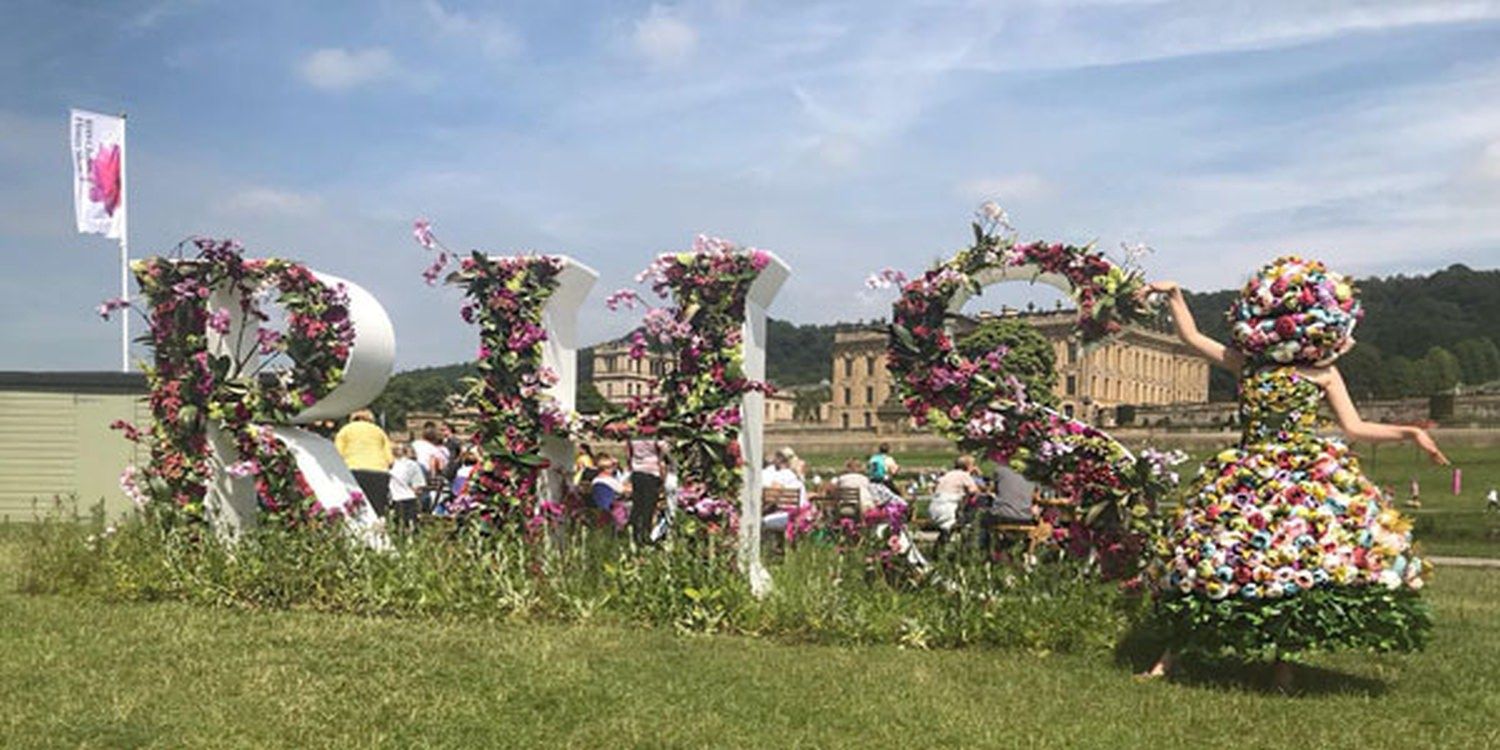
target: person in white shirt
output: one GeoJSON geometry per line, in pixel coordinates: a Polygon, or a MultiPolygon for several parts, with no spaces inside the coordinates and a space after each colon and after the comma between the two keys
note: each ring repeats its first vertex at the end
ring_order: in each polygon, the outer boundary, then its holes
{"type": "Polygon", "coordinates": [[[437,477],[443,477],[450,462],[455,459],[444,446],[442,437],[436,422],[429,421],[424,424],[421,436],[411,444],[413,457],[423,470],[426,477],[430,479],[430,484],[437,485],[437,477]]]}
{"type": "Polygon", "coordinates": [[[953,468],[941,476],[937,481],[933,496],[928,507],[928,515],[938,528],[944,540],[957,525],[957,512],[961,503],[968,497],[979,492],[979,487],[974,477],[977,465],[973,456],[965,454],[957,457],[953,468]]]}
{"type": "Polygon", "coordinates": [[[393,449],[395,459],[390,470],[390,494],[395,517],[401,525],[414,526],[418,514],[420,498],[425,494],[427,484],[425,474],[419,463],[415,459],[412,447],[405,443],[397,443],[393,449]]]}
{"type": "Polygon", "coordinates": [[[846,462],[843,473],[833,479],[834,490],[849,489],[854,489],[858,491],[858,507],[861,517],[874,507],[874,498],[870,489],[872,482],[864,472],[861,463],[858,459],[851,458],[846,462]]]}
{"type": "Polygon", "coordinates": [[[482,458],[477,448],[469,448],[460,458],[460,467],[455,474],[452,486],[452,494],[455,500],[466,496],[469,489],[469,481],[473,473],[478,467],[482,458]]]}
{"type": "Polygon", "coordinates": [[[1500,511],[1500,491],[1491,486],[1486,496],[1486,508],[1490,510],[1495,510],[1500,511]]]}
{"type": "MultiPolygon", "coordinates": [[[[762,475],[762,486],[768,488],[793,489],[798,491],[798,507],[805,507],[808,503],[805,483],[800,475],[793,469],[794,463],[799,460],[791,447],[784,447],[774,454],[772,465],[764,469],[762,475]]],[[[784,531],[789,520],[787,512],[779,510],[763,516],[762,524],[764,529],[772,531],[784,531]]]]}

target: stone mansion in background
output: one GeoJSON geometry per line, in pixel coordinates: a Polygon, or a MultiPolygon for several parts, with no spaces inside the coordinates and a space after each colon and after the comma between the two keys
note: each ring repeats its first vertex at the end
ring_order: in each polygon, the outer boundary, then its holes
{"type": "MultiPolygon", "coordinates": [[[[1001,315],[1018,317],[1043,334],[1053,344],[1057,378],[1055,389],[1061,413],[1101,426],[1114,425],[1117,407],[1207,403],[1209,393],[1209,363],[1192,353],[1176,336],[1159,327],[1132,326],[1096,348],[1086,351],[1070,336],[1075,329],[1076,311],[1023,312],[1004,310],[1001,315]]],[[[873,429],[879,432],[900,431],[909,425],[906,409],[893,397],[892,380],[885,361],[887,333],[882,329],[836,332],[833,349],[832,390],[826,422],[837,429],[873,429]]],[[[958,331],[970,330],[993,314],[981,313],[978,320],[962,319],[958,331]]]]}
{"type": "MultiPolygon", "coordinates": [[[[669,357],[665,353],[650,351],[642,359],[633,359],[629,356],[630,344],[623,341],[602,343],[593,349],[593,384],[604,399],[612,404],[623,404],[633,397],[649,394],[652,381],[664,373],[669,363],[669,357]]],[[[792,393],[782,390],[766,397],[766,425],[794,420],[795,397],[792,393]]]]}
{"type": "MultiPolygon", "coordinates": [[[[1114,425],[1119,405],[1150,406],[1208,403],[1209,365],[1162,327],[1132,326],[1095,349],[1086,351],[1070,336],[1075,329],[1075,311],[1019,312],[1005,309],[1000,315],[1019,317],[1052,341],[1055,355],[1059,411],[1100,426],[1114,425]]],[[[909,423],[904,407],[895,400],[885,357],[887,334],[883,328],[835,332],[830,370],[830,400],[818,411],[822,424],[840,430],[872,430],[882,433],[905,430],[909,423]]],[[[628,342],[611,342],[598,345],[593,352],[593,383],[604,400],[621,405],[633,397],[648,393],[653,379],[660,376],[668,365],[667,355],[653,352],[641,359],[630,359],[628,342]]],[[[792,391],[782,390],[766,398],[766,424],[793,422],[796,400],[792,391]]],[[[992,313],[981,313],[977,319],[961,319],[959,333],[983,322],[992,313]]]]}

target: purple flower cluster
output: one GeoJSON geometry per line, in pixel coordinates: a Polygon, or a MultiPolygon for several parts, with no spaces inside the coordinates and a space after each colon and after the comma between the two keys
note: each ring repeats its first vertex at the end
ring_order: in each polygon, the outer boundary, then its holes
{"type": "Polygon", "coordinates": [[[557,287],[564,261],[554,256],[491,257],[476,252],[462,261],[453,279],[462,286],[467,300],[461,309],[461,318],[479,328],[478,362],[479,382],[467,403],[480,413],[471,440],[483,456],[466,492],[450,510],[458,514],[473,514],[492,526],[510,525],[529,535],[561,517],[553,503],[539,500],[541,474],[549,465],[542,453],[542,439],[547,434],[568,434],[569,418],[545,390],[557,382],[557,375],[542,364],[543,346],[549,336],[543,324],[544,308],[557,287]]]}

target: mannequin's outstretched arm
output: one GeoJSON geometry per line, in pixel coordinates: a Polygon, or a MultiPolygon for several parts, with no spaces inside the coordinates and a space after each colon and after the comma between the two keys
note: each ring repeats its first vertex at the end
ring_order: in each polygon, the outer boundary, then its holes
{"type": "Polygon", "coordinates": [[[1156,281],[1145,287],[1144,294],[1158,293],[1166,295],[1170,312],[1180,339],[1206,359],[1226,369],[1237,372],[1243,367],[1244,359],[1241,353],[1201,333],[1185,300],[1179,285],[1172,281],[1156,281]]]}
{"type": "Polygon", "coordinates": [[[1436,464],[1445,465],[1450,463],[1427,431],[1419,427],[1365,421],[1358,413],[1353,403],[1338,367],[1329,367],[1323,384],[1328,402],[1340,427],[1349,439],[1359,441],[1379,442],[1414,441],[1436,464]]]}

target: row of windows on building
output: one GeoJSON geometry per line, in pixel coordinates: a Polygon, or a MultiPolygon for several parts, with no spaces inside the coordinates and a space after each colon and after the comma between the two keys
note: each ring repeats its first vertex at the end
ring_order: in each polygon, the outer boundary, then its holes
{"type": "MultiPolygon", "coordinates": [[[[875,422],[873,412],[866,411],[862,414],[863,422],[862,426],[866,428],[872,428],[875,422]]],[[[846,430],[851,428],[851,415],[846,412],[840,415],[841,428],[846,430]]]]}
{"type": "MultiPolygon", "coordinates": [[[[1133,347],[1112,345],[1090,355],[1092,367],[1110,374],[1132,374],[1141,379],[1163,381],[1192,376],[1192,363],[1181,356],[1133,347]]],[[[1077,342],[1068,342],[1067,346],[1058,348],[1059,366],[1069,366],[1075,364],[1080,358],[1077,342]]]]}
{"type": "MultiPolygon", "coordinates": [[[[1139,373],[1139,377],[1152,380],[1168,380],[1190,375],[1189,365],[1168,354],[1127,349],[1123,347],[1111,347],[1099,353],[1094,365],[1104,371],[1116,374],[1127,372],[1139,373]]],[[[1079,358],[1077,342],[1069,342],[1065,347],[1059,347],[1059,366],[1072,366],[1079,358]]],[[[868,355],[862,358],[866,376],[876,376],[882,355],[868,355]]],[[[846,357],[843,361],[845,377],[853,377],[856,361],[855,357],[846,357]]]]}
{"type": "MultiPolygon", "coordinates": [[[[876,375],[879,356],[875,355],[870,355],[864,358],[865,374],[869,376],[876,375]]],[[[853,373],[855,365],[855,360],[852,356],[844,359],[844,377],[853,377],[853,373]]]]}
{"type": "MultiPolygon", "coordinates": [[[[1198,395],[1179,391],[1168,386],[1145,383],[1129,379],[1113,378],[1106,376],[1091,376],[1091,386],[1089,393],[1096,399],[1121,402],[1149,402],[1156,403],[1183,400],[1193,400],[1198,395]]],[[[870,384],[863,388],[863,401],[854,401],[855,387],[843,387],[833,394],[833,406],[875,405],[883,402],[883,398],[877,399],[877,388],[870,384]]],[[[1064,380],[1063,396],[1079,396],[1078,375],[1068,374],[1064,380]]]]}
{"type": "Polygon", "coordinates": [[[600,384],[603,386],[601,395],[608,399],[615,396],[622,396],[629,397],[645,395],[648,393],[648,383],[637,381],[628,381],[620,383],[605,381],[600,384]]]}
{"type": "MultiPolygon", "coordinates": [[[[856,404],[852,399],[854,391],[851,387],[845,387],[841,389],[842,395],[842,401],[835,400],[834,405],[850,406],[856,404]]],[[[866,386],[863,391],[864,395],[864,400],[859,404],[874,404],[878,403],[876,397],[876,388],[873,386],[866,386]]]]}
{"type": "Polygon", "coordinates": [[[648,373],[654,376],[660,376],[665,373],[666,362],[663,358],[635,359],[631,358],[626,355],[608,355],[595,358],[595,370],[597,375],[603,375],[624,373],[643,374],[648,373]]]}

